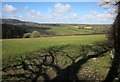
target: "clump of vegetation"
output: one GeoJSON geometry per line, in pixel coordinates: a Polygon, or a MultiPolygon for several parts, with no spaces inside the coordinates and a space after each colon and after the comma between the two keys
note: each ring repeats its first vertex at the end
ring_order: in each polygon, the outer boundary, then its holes
{"type": "Polygon", "coordinates": [[[23,36],[23,38],[35,38],[40,37],[40,32],[38,31],[34,31],[31,33],[25,33],[23,36]]]}
{"type": "Polygon", "coordinates": [[[30,38],[31,37],[31,33],[25,33],[23,36],[23,38],[30,38]]]}
{"type": "Polygon", "coordinates": [[[36,31],[33,31],[31,34],[31,38],[35,38],[40,37],[40,32],[36,31]]]}

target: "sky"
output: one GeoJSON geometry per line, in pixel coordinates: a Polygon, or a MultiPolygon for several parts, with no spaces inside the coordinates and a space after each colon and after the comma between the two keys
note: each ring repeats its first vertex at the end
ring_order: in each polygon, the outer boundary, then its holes
{"type": "Polygon", "coordinates": [[[60,23],[77,24],[112,24],[114,20],[114,16],[115,17],[113,12],[115,12],[115,9],[113,8],[108,8],[102,7],[97,3],[99,2],[2,2],[2,18],[6,18],[17,19],[25,21],[35,22],[42,23],[60,23]]]}
{"type": "Polygon", "coordinates": [[[3,2],[100,2],[102,0],[0,0],[3,2]]]}

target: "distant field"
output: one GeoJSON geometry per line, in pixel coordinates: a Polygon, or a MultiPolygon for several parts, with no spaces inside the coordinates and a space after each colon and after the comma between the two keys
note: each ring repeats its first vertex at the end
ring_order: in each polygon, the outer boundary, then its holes
{"type": "Polygon", "coordinates": [[[58,26],[51,28],[47,30],[48,33],[56,35],[69,35],[82,34],[89,34],[94,33],[94,30],[82,29],[77,29],[80,27],[76,26],[58,26]]]}
{"type": "Polygon", "coordinates": [[[3,39],[2,41],[3,49],[2,47],[3,51],[2,49],[3,56],[3,60],[5,57],[5,59],[10,56],[18,56],[26,54],[30,52],[31,52],[41,49],[46,49],[53,46],[60,46],[69,44],[72,45],[78,45],[91,44],[96,41],[106,40],[105,39],[105,35],[88,35],[86,36],[66,36],[50,37],[45,37],[37,38],[21,39],[3,39]]]}
{"type": "Polygon", "coordinates": [[[53,24],[44,24],[46,25],[42,24],[44,25],[41,24],[37,25],[39,24],[35,25],[37,24],[30,25],[28,24],[26,25],[22,24],[18,25],[20,24],[15,24],[15,26],[13,22],[11,25],[4,23],[6,24],[1,25],[3,26],[3,32],[2,36],[4,37],[1,37],[5,39],[14,38],[19,38],[17,37],[21,38],[26,36],[23,36],[27,34],[26,33],[28,34],[29,32],[29,34],[35,31],[38,31],[39,32],[39,36],[55,36],[68,35],[66,36],[76,35],[91,34],[104,34],[108,33],[109,29],[110,29],[110,25],[83,25],[79,24],[81,25],[74,24],[76,25],[64,24],[58,24],[60,25],[55,24],[51,25],[53,24]],[[84,28],[87,27],[91,27],[91,29],[89,28],[84,28]],[[11,31],[12,30],[14,31],[11,31]]]}

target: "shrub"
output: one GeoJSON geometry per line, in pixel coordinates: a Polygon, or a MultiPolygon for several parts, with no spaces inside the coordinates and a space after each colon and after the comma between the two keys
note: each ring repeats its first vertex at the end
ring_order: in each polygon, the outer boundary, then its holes
{"type": "Polygon", "coordinates": [[[30,38],[31,37],[31,33],[25,33],[23,36],[23,38],[30,38]]]}
{"type": "Polygon", "coordinates": [[[40,32],[36,31],[33,31],[31,35],[31,38],[35,38],[40,37],[40,32]]]}

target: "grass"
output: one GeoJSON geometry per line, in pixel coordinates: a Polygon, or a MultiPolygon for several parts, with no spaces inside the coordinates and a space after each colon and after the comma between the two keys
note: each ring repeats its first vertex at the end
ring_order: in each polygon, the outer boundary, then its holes
{"type": "MultiPolygon", "coordinates": [[[[31,52],[33,53],[37,53],[33,51],[36,51],[42,49],[48,49],[49,47],[56,46],[58,47],[59,46],[70,44],[70,45],[63,48],[60,50],[63,50],[68,53],[71,57],[75,57],[75,56],[79,55],[81,49],[83,52],[82,47],[84,50],[84,45],[89,45],[95,47],[94,44],[94,42],[102,41],[106,39],[105,35],[87,35],[85,36],[66,36],[48,37],[35,38],[23,39],[4,39],[2,40],[3,44],[3,60],[8,60],[6,59],[10,56],[14,57],[22,55],[26,55],[31,52]],[[81,47],[82,44],[83,46],[81,47]]],[[[93,80],[95,77],[102,81],[105,77],[108,72],[109,68],[111,65],[111,60],[109,54],[109,52],[108,52],[103,56],[99,57],[95,59],[93,58],[89,60],[85,63],[82,66],[82,67],[77,74],[78,78],[82,80],[89,77],[93,80]]],[[[72,63],[71,59],[67,57],[60,51],[56,53],[57,65],[62,69],[63,69],[72,64],[72,63]]],[[[46,72],[50,77],[51,78],[55,77],[56,75],[55,71],[53,69],[49,68],[46,72]]],[[[3,66],[5,66],[9,65],[10,62],[9,61],[7,62],[8,63],[4,62],[3,66]]],[[[90,50],[91,48],[91,47],[89,48],[85,47],[86,51],[90,50]]],[[[81,57],[75,61],[75,62],[83,58],[82,54],[81,57]]],[[[36,56],[38,55],[33,55],[36,56]]],[[[32,55],[31,57],[33,58],[32,55]]],[[[88,80],[87,78],[86,80],[88,80]]],[[[38,52],[39,54],[39,51],[38,52]]],[[[14,61],[14,58],[13,59],[14,61]]]]}
{"type": "Polygon", "coordinates": [[[72,45],[78,45],[91,44],[96,41],[100,41],[105,40],[105,35],[88,35],[86,36],[65,36],[49,37],[34,38],[22,39],[3,39],[2,42],[2,50],[3,60],[9,57],[9,56],[14,57],[22,55],[25,55],[31,52],[38,51],[36,50],[42,49],[46,49],[53,46],[60,46],[69,44],[72,45]]]}
{"type": "Polygon", "coordinates": [[[60,26],[52,28],[48,30],[47,29],[48,33],[51,33],[57,35],[68,35],[81,34],[90,34],[94,32],[93,30],[82,29],[78,29],[78,26],[60,26]]]}
{"type": "Polygon", "coordinates": [[[111,59],[109,55],[109,52],[105,53],[106,54],[102,57],[99,57],[95,59],[93,58],[91,59],[83,65],[81,70],[79,71],[78,76],[82,76],[80,74],[84,75],[84,77],[91,77],[91,78],[96,75],[99,75],[99,79],[102,81],[104,78],[105,80],[105,77],[107,74],[109,70],[109,68],[111,65],[111,59]],[[84,74],[87,73],[87,75],[84,74]]]}

